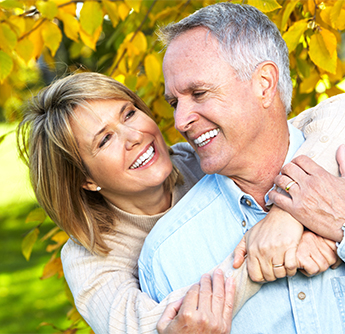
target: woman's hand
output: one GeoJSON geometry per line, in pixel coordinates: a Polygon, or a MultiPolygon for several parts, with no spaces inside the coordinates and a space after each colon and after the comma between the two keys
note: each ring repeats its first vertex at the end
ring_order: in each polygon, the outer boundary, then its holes
{"type": "Polygon", "coordinates": [[[203,275],[199,283],[192,286],[183,299],[168,305],[159,321],[157,325],[157,329],[160,334],[193,334],[198,333],[203,334],[210,333],[222,333],[220,334],[230,333],[235,291],[235,286],[233,278],[229,277],[224,284],[224,279],[223,272],[219,269],[214,272],[213,283],[209,274],[203,275]]]}

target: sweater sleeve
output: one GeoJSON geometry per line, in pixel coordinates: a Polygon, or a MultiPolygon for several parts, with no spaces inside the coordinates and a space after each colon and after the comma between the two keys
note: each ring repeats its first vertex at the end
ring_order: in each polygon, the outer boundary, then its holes
{"type": "Polygon", "coordinates": [[[345,143],[345,94],[341,94],[330,98],[322,102],[316,106],[303,112],[290,121],[294,126],[303,131],[306,141],[297,152],[296,156],[304,154],[311,158],[317,163],[333,175],[339,175],[338,165],[336,161],[336,153],[337,149],[340,145],[345,143]]]}
{"type": "MultiPolygon", "coordinates": [[[[156,325],[167,304],[183,297],[190,287],[186,287],[172,292],[159,304],[154,301],[145,293],[141,292],[138,279],[134,271],[137,271],[136,263],[132,263],[127,257],[110,256],[102,257],[90,254],[84,247],[80,246],[69,240],[64,247],[61,255],[66,280],[74,297],[75,304],[79,312],[96,334],[141,333],[157,333],[156,325]]],[[[224,271],[226,276],[234,276],[236,285],[236,292],[234,310],[234,316],[245,302],[248,299],[260,289],[261,285],[250,281],[245,264],[238,271],[232,268],[233,258],[231,254],[219,267],[224,271]]]]}

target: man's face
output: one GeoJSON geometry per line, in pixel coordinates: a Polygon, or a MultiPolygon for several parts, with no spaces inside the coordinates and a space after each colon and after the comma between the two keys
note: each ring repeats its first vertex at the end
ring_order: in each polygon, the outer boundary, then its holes
{"type": "Polygon", "coordinates": [[[262,132],[263,125],[262,112],[258,106],[259,102],[257,85],[252,80],[243,82],[237,79],[233,69],[225,62],[218,48],[218,43],[205,28],[195,28],[185,33],[173,40],[167,49],[163,64],[166,99],[175,108],[175,126],[197,152],[201,159],[201,168],[208,174],[217,173],[229,176],[245,177],[247,167],[251,169],[255,162],[255,158],[265,144],[262,132]]]}

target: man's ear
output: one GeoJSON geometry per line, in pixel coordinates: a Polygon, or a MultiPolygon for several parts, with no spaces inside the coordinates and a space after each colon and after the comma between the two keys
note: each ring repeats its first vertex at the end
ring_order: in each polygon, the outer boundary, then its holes
{"type": "Polygon", "coordinates": [[[263,108],[269,108],[277,94],[277,89],[279,78],[279,70],[277,66],[274,62],[270,61],[266,61],[259,64],[256,69],[254,76],[256,77],[257,87],[257,91],[261,100],[263,108]]]}
{"type": "Polygon", "coordinates": [[[98,185],[92,180],[89,178],[88,177],[82,186],[85,190],[93,191],[97,191],[97,189],[98,185]]]}

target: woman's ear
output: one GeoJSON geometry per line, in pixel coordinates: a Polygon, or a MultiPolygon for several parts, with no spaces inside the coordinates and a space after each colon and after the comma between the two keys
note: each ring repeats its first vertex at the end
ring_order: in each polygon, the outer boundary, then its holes
{"type": "Polygon", "coordinates": [[[277,66],[274,62],[268,61],[259,64],[255,72],[256,79],[258,92],[261,99],[262,106],[266,109],[270,107],[275,98],[277,94],[277,89],[279,78],[279,70],[277,66]]]}
{"type": "Polygon", "coordinates": [[[90,179],[88,177],[82,186],[85,190],[94,191],[99,191],[99,186],[90,179]]]}

